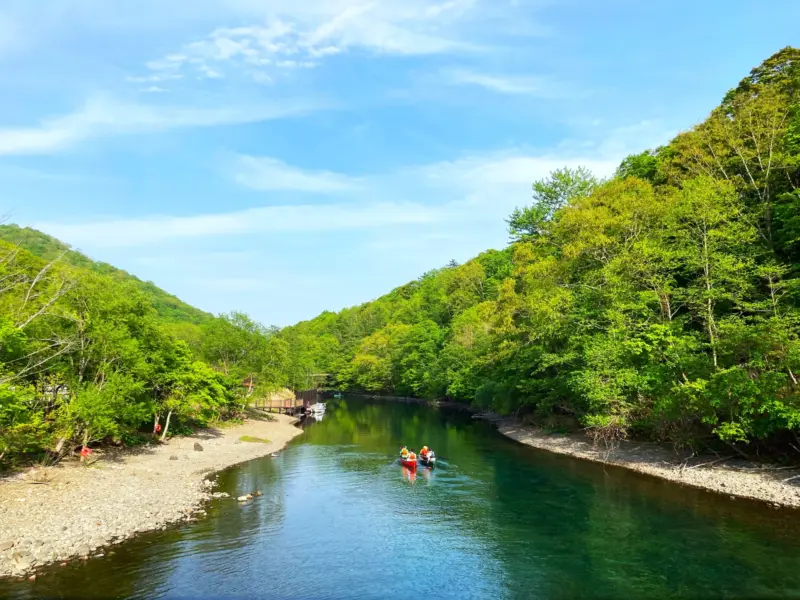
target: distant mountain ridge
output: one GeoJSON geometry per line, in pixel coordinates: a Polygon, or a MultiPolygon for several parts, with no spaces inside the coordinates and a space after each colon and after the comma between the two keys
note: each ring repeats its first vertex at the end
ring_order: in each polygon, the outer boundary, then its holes
{"type": "Polygon", "coordinates": [[[188,304],[149,281],[144,281],[129,273],[104,262],[95,261],[63,242],[38,230],[13,224],[0,225],[0,239],[19,246],[34,255],[47,260],[52,260],[60,257],[67,264],[105,275],[121,281],[130,281],[150,299],[159,316],[167,323],[185,323],[200,324],[214,318],[213,315],[188,304]]]}

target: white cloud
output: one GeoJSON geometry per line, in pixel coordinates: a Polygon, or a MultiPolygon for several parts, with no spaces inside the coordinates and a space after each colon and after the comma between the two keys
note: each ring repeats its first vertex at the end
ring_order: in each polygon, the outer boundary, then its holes
{"type": "Polygon", "coordinates": [[[529,196],[531,182],[562,166],[585,166],[601,177],[612,174],[621,157],[534,155],[516,151],[478,156],[401,169],[393,173],[356,178],[327,171],[305,171],[273,158],[242,156],[233,161],[232,177],[244,186],[267,191],[297,191],[313,193],[334,193],[349,190],[352,197],[347,203],[266,206],[227,213],[203,214],[189,217],[161,216],[71,224],[55,223],[35,223],[35,227],[77,246],[146,246],[186,238],[204,238],[235,235],[346,230],[368,230],[406,225],[435,227],[429,234],[433,239],[452,234],[453,227],[483,227],[487,222],[500,223],[514,206],[524,203],[529,196]],[[374,197],[384,198],[381,202],[372,201],[374,197]]]}
{"type": "Polygon", "coordinates": [[[451,161],[445,161],[417,168],[416,173],[426,181],[428,185],[435,187],[457,187],[463,189],[478,189],[483,187],[506,184],[511,185],[524,184],[528,186],[534,181],[544,177],[557,168],[584,166],[599,176],[607,176],[613,173],[619,163],[619,158],[615,157],[584,156],[547,154],[543,155],[527,155],[516,152],[506,152],[474,157],[469,157],[451,161]]]}
{"type": "Polygon", "coordinates": [[[413,203],[378,203],[363,205],[353,204],[328,205],[270,206],[228,213],[208,214],[186,217],[159,216],[111,221],[99,221],[80,224],[34,223],[35,227],[77,246],[85,245],[110,247],[143,246],[155,243],[184,238],[276,232],[303,232],[357,229],[370,229],[401,224],[417,224],[437,221],[439,211],[434,207],[413,203]]]}
{"type": "Polygon", "coordinates": [[[321,108],[321,103],[300,99],[283,102],[241,106],[232,105],[225,108],[203,108],[125,103],[106,96],[96,96],[88,101],[83,108],[69,115],[44,120],[34,127],[0,129],[0,155],[46,154],[59,151],[88,138],[111,134],[128,134],[188,127],[205,127],[263,121],[299,115],[321,108]]]}
{"type": "Polygon", "coordinates": [[[378,54],[401,55],[425,55],[478,49],[475,45],[461,40],[456,23],[478,4],[473,0],[455,0],[435,4],[422,0],[380,0],[357,2],[342,0],[317,0],[313,3],[278,1],[263,7],[264,19],[259,23],[245,26],[216,28],[206,38],[186,44],[178,51],[147,63],[147,68],[159,74],[175,74],[190,70],[206,77],[211,73],[220,74],[226,69],[238,69],[253,77],[265,78],[264,71],[316,67],[325,58],[355,49],[361,49],[378,54]]]}
{"type": "Polygon", "coordinates": [[[319,170],[304,170],[287,164],[277,159],[269,157],[239,156],[235,162],[233,179],[243,186],[258,190],[289,190],[306,192],[331,193],[349,191],[359,188],[361,184],[357,179],[329,171],[319,170]]]}
{"type": "Polygon", "coordinates": [[[534,96],[541,98],[559,98],[565,96],[568,92],[563,85],[544,77],[497,75],[486,74],[464,69],[449,69],[441,72],[444,80],[452,85],[468,86],[478,86],[494,92],[505,94],[534,96]]]}
{"type": "Polygon", "coordinates": [[[599,151],[604,154],[619,155],[624,156],[634,151],[639,152],[647,148],[654,148],[667,142],[680,132],[674,128],[666,127],[660,120],[646,119],[634,124],[622,126],[612,129],[599,145],[599,151]]]}
{"type": "Polygon", "coordinates": [[[172,73],[159,73],[145,76],[132,76],[126,77],[126,81],[133,83],[155,83],[173,80],[182,79],[184,75],[172,73]]]}

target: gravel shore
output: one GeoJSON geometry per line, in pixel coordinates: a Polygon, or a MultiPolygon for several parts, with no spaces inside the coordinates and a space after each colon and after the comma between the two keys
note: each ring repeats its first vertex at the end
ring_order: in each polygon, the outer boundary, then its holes
{"type": "Polygon", "coordinates": [[[242,425],[224,429],[209,429],[190,437],[173,438],[167,445],[153,444],[129,450],[96,452],[89,467],[71,461],[52,468],[36,468],[0,481],[0,577],[29,575],[38,567],[75,558],[84,558],[101,554],[104,547],[118,543],[140,532],[165,528],[168,524],[200,517],[203,503],[211,498],[222,496],[212,491],[213,483],[205,478],[208,474],[279,450],[302,431],[294,425],[295,419],[275,414],[275,421],[250,420],[242,425]],[[269,442],[239,441],[242,436],[261,439],[269,442]]]}
{"type": "Polygon", "coordinates": [[[520,425],[512,421],[500,419],[489,419],[496,422],[500,433],[521,443],[540,449],[621,467],[668,480],[676,483],[700,488],[734,497],[747,498],[765,502],[777,506],[800,508],[800,469],[757,464],[732,456],[678,456],[670,449],[653,443],[624,441],[610,453],[602,447],[595,447],[586,436],[578,434],[550,434],[532,427],[520,425]]]}

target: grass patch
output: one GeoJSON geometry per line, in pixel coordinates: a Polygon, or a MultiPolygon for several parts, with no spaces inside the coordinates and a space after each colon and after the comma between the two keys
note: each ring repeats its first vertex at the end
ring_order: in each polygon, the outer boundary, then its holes
{"type": "Polygon", "coordinates": [[[266,444],[270,443],[270,440],[264,438],[260,438],[252,436],[244,435],[239,438],[239,441],[243,442],[256,443],[262,443],[266,444]]]}

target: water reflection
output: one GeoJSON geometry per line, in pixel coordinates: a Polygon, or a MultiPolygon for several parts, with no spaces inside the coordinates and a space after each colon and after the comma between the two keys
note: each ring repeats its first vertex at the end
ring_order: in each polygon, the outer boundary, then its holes
{"type": "Polygon", "coordinates": [[[0,582],[0,597],[153,598],[196,597],[345,598],[538,598],[599,597],[630,598],[787,596],[800,594],[800,574],[794,566],[800,554],[798,518],[794,512],[772,511],[752,503],[727,499],[615,469],[535,451],[500,437],[489,425],[455,414],[413,405],[344,400],[330,403],[323,419],[310,424],[303,435],[277,456],[248,463],[219,474],[220,488],[234,497],[261,489],[264,495],[242,506],[232,499],[215,501],[203,522],[145,536],[117,548],[113,556],[52,570],[34,583],[0,582]],[[439,460],[435,469],[410,470],[397,464],[396,451],[401,445],[434,447],[439,460]]]}

